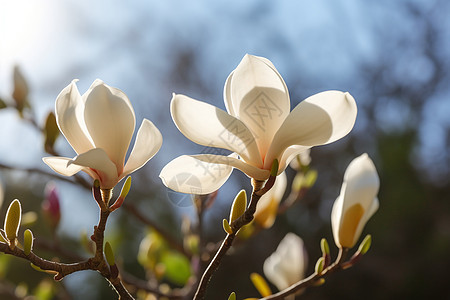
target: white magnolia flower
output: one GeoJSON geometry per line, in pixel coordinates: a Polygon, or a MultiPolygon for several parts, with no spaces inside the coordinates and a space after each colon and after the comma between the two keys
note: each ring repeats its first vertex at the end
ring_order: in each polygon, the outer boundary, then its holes
{"type": "Polygon", "coordinates": [[[229,75],[224,88],[224,98],[227,112],[204,102],[198,101],[183,95],[174,95],[171,104],[171,115],[177,127],[187,138],[201,145],[227,149],[236,154],[228,156],[209,154],[179,156],[165,166],[160,175],[165,185],[178,192],[204,194],[217,190],[227,179],[234,167],[239,169],[252,178],[259,180],[268,179],[273,161],[279,159],[279,175],[295,155],[313,146],[328,144],[345,136],[353,127],[357,112],[356,103],[350,94],[337,91],[327,91],[312,96],[303,101],[290,112],[290,102],[288,90],[281,76],[270,61],[265,58],[246,55],[234,71],[229,75]]]}
{"type": "Polygon", "coordinates": [[[265,275],[280,291],[285,289],[297,282],[304,279],[307,266],[307,256],[303,241],[300,237],[292,233],[288,233],[282,240],[274,253],[266,259],[263,265],[263,270],[265,275]]]}
{"type": "Polygon", "coordinates": [[[282,199],[286,189],[287,183],[287,178],[285,172],[278,175],[272,188],[263,195],[258,202],[255,214],[254,215],[254,221],[264,228],[270,228],[274,224],[278,211],[279,204],[282,199]]]}
{"type": "Polygon", "coordinates": [[[379,202],[377,196],[380,184],[378,175],[375,167],[369,156],[365,153],[353,160],[349,165],[346,170],[340,194],[334,203],[331,215],[332,230],[336,245],[341,248],[352,248],[356,243],[360,236],[365,225],[369,219],[377,210],[379,206],[379,202]]]}
{"type": "Polygon", "coordinates": [[[42,160],[52,169],[62,175],[71,176],[80,171],[84,171],[94,179],[99,179],[101,189],[111,189],[123,178],[141,167],[158,152],[162,143],[162,135],[150,120],[144,119],[137,133],[135,144],[125,165],[125,157],[135,129],[135,114],[132,106],[127,96],[119,89],[106,85],[100,80],[95,80],[89,89],[85,94],[80,95],[74,80],[58,95],[55,106],[57,123],[60,130],[77,154],[75,158],[57,157],[46,157],[42,160]]]}

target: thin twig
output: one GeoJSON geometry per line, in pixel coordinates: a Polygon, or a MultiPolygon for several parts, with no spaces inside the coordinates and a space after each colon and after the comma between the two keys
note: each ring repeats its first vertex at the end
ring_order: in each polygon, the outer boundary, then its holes
{"type": "MultiPolygon", "coordinates": [[[[262,187],[263,182],[258,181],[253,181],[253,190],[251,198],[250,203],[244,214],[230,224],[232,232],[227,234],[220,247],[211,261],[201,278],[194,297],[195,300],[199,300],[204,299],[206,291],[207,286],[213,275],[219,266],[223,258],[231,247],[239,229],[248,224],[253,220],[256,209],[257,204],[262,195],[268,190],[262,187]],[[261,194],[260,191],[264,191],[261,194]]],[[[272,186],[273,182],[269,182],[272,186]]]]}

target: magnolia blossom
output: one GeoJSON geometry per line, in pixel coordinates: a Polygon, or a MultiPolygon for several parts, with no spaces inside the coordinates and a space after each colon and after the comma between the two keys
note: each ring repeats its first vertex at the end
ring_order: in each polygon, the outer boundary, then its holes
{"type": "Polygon", "coordinates": [[[360,236],[365,225],[369,219],[377,210],[379,206],[377,195],[379,188],[379,178],[375,167],[372,161],[367,154],[364,154],[354,159],[349,165],[346,170],[340,194],[334,203],[331,215],[332,230],[336,245],[341,248],[352,248],[356,243],[360,236]]]}
{"type": "Polygon", "coordinates": [[[135,114],[132,106],[128,98],[121,90],[107,85],[97,78],[87,92],[81,96],[74,80],[58,95],[55,106],[57,123],[60,130],[77,154],[75,158],[57,157],[46,157],[42,160],[52,169],[62,175],[71,176],[81,171],[87,172],[93,179],[99,179],[101,189],[111,189],[123,178],[141,167],[158,152],[162,143],[162,135],[150,120],[144,119],[137,133],[134,146],[125,164],[125,157],[130,144],[135,127],[135,114]]]}
{"type": "Polygon", "coordinates": [[[308,98],[300,103],[290,113],[290,100],[288,90],[284,81],[274,66],[267,58],[246,55],[227,79],[224,88],[224,99],[227,112],[211,105],[182,95],[174,94],[171,104],[171,115],[178,129],[189,139],[201,145],[231,150],[232,154],[228,156],[206,153],[198,155],[186,155],[176,158],[163,168],[160,175],[164,184],[173,190],[186,193],[206,194],[216,190],[226,181],[234,166],[253,179],[262,181],[269,178],[271,166],[276,158],[279,163],[279,175],[294,156],[313,146],[328,144],[345,136],[353,127],[357,112],[356,103],[350,94],[337,91],[328,91],[319,93],[308,98]]]}
{"type": "Polygon", "coordinates": [[[277,215],[279,204],[282,199],[286,189],[287,184],[287,180],[285,172],[278,175],[273,187],[267,192],[262,196],[258,202],[256,210],[254,217],[255,222],[259,224],[262,228],[270,228],[274,223],[277,215]]]}
{"type": "Polygon", "coordinates": [[[280,291],[285,289],[304,278],[305,273],[307,266],[307,256],[302,239],[293,233],[288,233],[279,244],[275,252],[270,255],[265,261],[263,265],[263,270],[265,275],[280,291]]]}

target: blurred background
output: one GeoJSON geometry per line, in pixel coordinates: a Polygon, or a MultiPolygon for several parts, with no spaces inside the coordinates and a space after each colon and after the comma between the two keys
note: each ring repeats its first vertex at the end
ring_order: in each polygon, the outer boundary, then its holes
{"type": "MultiPolygon", "coordinates": [[[[42,135],[27,117],[22,118],[12,106],[13,70],[18,65],[28,84],[32,119],[42,127],[58,93],[76,77],[82,94],[97,77],[124,91],[134,106],[138,126],[144,117],[153,121],[163,134],[163,148],[144,168],[133,174],[133,188],[126,200],[180,241],[182,218],[195,219],[194,205],[176,205],[158,177],[161,168],[172,159],[182,154],[196,154],[205,150],[185,138],[176,128],[170,117],[169,106],[172,92],[185,94],[225,109],[222,94],[224,81],[246,53],[267,57],[272,61],[282,75],[290,91],[291,108],[312,94],[331,89],[349,91],[358,103],[358,117],[353,131],[345,138],[331,145],[313,148],[311,167],[318,171],[318,180],[302,201],[278,217],[273,227],[260,233],[232,251],[211,282],[207,299],[226,299],[231,291],[236,291],[239,299],[259,295],[248,277],[253,271],[262,274],[262,263],[275,249],[287,232],[293,232],[303,238],[311,260],[308,273],[313,272],[315,258],[320,256],[319,240],[325,236],[332,245],[330,215],[332,204],[339,193],[345,168],[353,158],[367,152],[374,161],[380,176],[380,208],[369,222],[364,233],[372,233],[373,243],[370,252],[353,268],[330,276],[323,287],[309,289],[300,297],[306,299],[389,299],[420,299],[450,296],[448,273],[450,266],[450,98],[450,2],[444,0],[378,1],[335,0],[307,1],[117,1],[49,1],[0,0],[0,99],[9,106],[0,111],[0,174],[5,195],[1,212],[2,220],[10,200],[20,198],[24,211],[36,211],[38,219],[32,227],[37,240],[54,238],[40,211],[45,185],[52,180],[58,188],[61,205],[61,220],[56,235],[64,246],[82,254],[80,236],[91,233],[97,221],[98,210],[87,189],[40,173],[36,170],[50,171],[40,160],[45,154],[42,135]]],[[[26,262],[0,254],[0,290],[6,298],[29,294],[41,299],[109,299],[115,297],[105,281],[97,274],[87,271],[71,275],[53,287],[49,276],[32,270],[26,262]]],[[[140,243],[149,229],[125,211],[121,211],[110,220],[106,235],[114,244],[126,270],[143,279],[145,272],[136,259],[140,243]]],[[[215,243],[223,238],[222,219],[228,216],[232,198],[241,188],[250,189],[249,179],[236,170],[204,217],[206,239],[215,243]]],[[[55,146],[59,153],[69,157],[76,155],[61,136],[55,146]]],[[[43,248],[42,255],[51,258],[52,253],[43,248]]],[[[292,179],[294,172],[288,169],[288,177],[292,179]]]]}

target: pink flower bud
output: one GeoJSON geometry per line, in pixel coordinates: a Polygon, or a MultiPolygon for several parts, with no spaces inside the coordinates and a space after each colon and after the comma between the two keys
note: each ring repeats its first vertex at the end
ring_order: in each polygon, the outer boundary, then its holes
{"type": "Polygon", "coordinates": [[[46,185],[45,192],[45,198],[41,205],[43,214],[48,221],[51,227],[55,229],[58,225],[61,217],[59,197],[55,184],[51,182],[46,185]]]}

